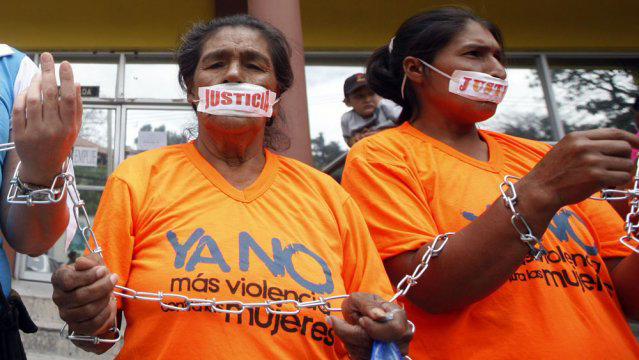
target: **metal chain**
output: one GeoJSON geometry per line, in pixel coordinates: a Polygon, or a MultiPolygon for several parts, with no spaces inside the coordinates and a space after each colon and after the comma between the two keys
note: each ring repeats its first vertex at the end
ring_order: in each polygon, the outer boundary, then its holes
{"type": "Polygon", "coordinates": [[[540,239],[533,234],[532,230],[524,218],[515,208],[517,201],[517,195],[515,186],[511,181],[511,179],[519,180],[520,178],[510,175],[506,175],[500,186],[500,191],[506,206],[510,209],[513,214],[511,218],[511,222],[516,231],[519,232],[520,240],[530,247],[530,254],[536,260],[543,255],[547,254],[547,251],[540,239]],[[507,194],[510,190],[511,195],[507,194]]]}
{"type": "MultiPolygon", "coordinates": [[[[204,308],[214,312],[230,314],[240,314],[250,308],[263,308],[268,314],[294,315],[307,308],[318,308],[326,312],[340,312],[342,308],[330,306],[332,301],[348,298],[348,294],[332,296],[304,302],[290,299],[249,303],[237,300],[223,300],[191,298],[185,295],[159,292],[142,292],[116,284],[113,296],[133,300],[151,301],[159,303],[161,308],[179,311],[187,311],[194,308],[204,308]],[[169,299],[180,300],[184,306],[177,306],[170,303],[169,299]],[[291,310],[279,310],[274,307],[281,307],[285,305],[293,306],[291,310]]],[[[84,203],[75,184],[75,178],[70,171],[70,158],[65,169],[54,180],[51,190],[59,178],[64,180],[62,191],[43,200],[36,201],[25,195],[16,195],[17,189],[12,190],[15,196],[11,196],[11,203],[28,205],[53,203],[59,201],[67,190],[74,206],[73,215],[79,227],[81,235],[89,251],[102,257],[102,250],[92,229],[91,222],[84,203]]],[[[451,233],[447,233],[437,236],[422,257],[421,261],[411,275],[407,275],[396,285],[397,291],[388,302],[394,302],[399,296],[404,296],[423,274],[427,269],[432,258],[438,256],[445,246],[451,233]]],[[[116,317],[114,326],[110,329],[114,334],[114,338],[101,338],[96,336],[76,335],[73,331],[65,337],[73,341],[91,342],[95,344],[102,343],[115,343],[121,340],[122,336],[118,326],[116,317]]],[[[17,187],[19,165],[11,181],[12,187],[17,187]]],[[[411,329],[411,333],[415,333],[415,326],[411,321],[407,320],[411,329]]],[[[392,311],[385,320],[390,322],[394,313],[392,311]]],[[[0,152],[13,148],[4,148],[0,143],[0,152]]],[[[61,331],[61,336],[69,325],[65,324],[61,331]]],[[[404,359],[411,359],[407,355],[404,359]]]]}
{"type": "Polygon", "coordinates": [[[388,302],[394,302],[399,296],[405,296],[412,286],[417,285],[417,280],[421,277],[428,267],[432,257],[437,257],[446,245],[450,236],[454,234],[453,232],[448,232],[450,233],[441,234],[436,237],[433,242],[429,245],[420,262],[415,268],[412,274],[404,276],[396,285],[397,291],[393,297],[388,302]]]}
{"type": "Polygon", "coordinates": [[[0,144],[0,152],[8,151],[13,149],[15,148],[15,144],[12,142],[8,143],[0,144]]]}
{"type": "Polygon", "coordinates": [[[594,200],[607,200],[612,201],[629,200],[631,205],[629,213],[626,215],[624,228],[627,233],[619,239],[621,243],[636,253],[639,253],[639,157],[636,164],[636,171],[634,175],[632,188],[623,190],[611,189],[605,189],[601,190],[602,197],[589,197],[594,200]]]}
{"type": "Polygon", "coordinates": [[[21,193],[23,185],[18,176],[21,166],[21,162],[18,162],[13,176],[10,181],[10,186],[7,198],[7,202],[14,204],[26,204],[27,206],[31,206],[39,204],[48,204],[60,202],[64,194],[69,183],[73,183],[74,179],[68,179],[69,176],[73,177],[70,171],[71,162],[69,158],[62,166],[62,172],[54,178],[51,185],[47,188],[39,188],[35,190],[28,191],[25,195],[21,193]],[[56,186],[60,179],[63,183],[61,187],[56,187],[56,186]]]}

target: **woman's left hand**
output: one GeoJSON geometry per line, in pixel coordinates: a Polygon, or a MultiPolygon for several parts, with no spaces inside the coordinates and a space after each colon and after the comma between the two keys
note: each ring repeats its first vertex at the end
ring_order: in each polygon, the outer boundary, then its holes
{"type": "Polygon", "coordinates": [[[408,354],[408,347],[413,335],[412,327],[408,323],[405,312],[400,306],[387,302],[377,295],[366,293],[352,293],[342,304],[342,313],[345,320],[334,317],[327,317],[330,324],[345,345],[353,359],[370,359],[373,341],[394,342],[398,345],[403,355],[408,354]]]}

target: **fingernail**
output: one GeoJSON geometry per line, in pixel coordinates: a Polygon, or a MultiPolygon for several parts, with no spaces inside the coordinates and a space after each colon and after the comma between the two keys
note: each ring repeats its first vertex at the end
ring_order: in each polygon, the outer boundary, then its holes
{"type": "Polygon", "coordinates": [[[401,308],[395,308],[386,313],[386,314],[383,320],[386,321],[390,321],[394,319],[394,315],[399,312],[403,311],[403,309],[401,308]]]}
{"type": "Polygon", "coordinates": [[[380,318],[384,318],[388,315],[387,314],[383,309],[379,308],[375,308],[371,310],[371,314],[375,316],[378,320],[380,318]]]}
{"type": "Polygon", "coordinates": [[[118,279],[118,278],[117,274],[113,274],[110,276],[110,280],[114,286],[115,284],[116,286],[118,279]]]}
{"type": "Polygon", "coordinates": [[[103,277],[106,273],[107,271],[105,267],[103,266],[101,266],[97,268],[96,273],[97,277],[99,278],[103,277]]]}
{"type": "Polygon", "coordinates": [[[325,321],[331,328],[333,327],[332,318],[329,316],[328,315],[325,319],[325,321]]]}

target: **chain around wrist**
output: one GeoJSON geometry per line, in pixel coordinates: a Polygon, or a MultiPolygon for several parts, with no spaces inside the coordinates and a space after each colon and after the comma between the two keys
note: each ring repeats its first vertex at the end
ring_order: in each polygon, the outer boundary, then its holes
{"type": "Polygon", "coordinates": [[[14,174],[10,182],[10,186],[9,193],[7,197],[7,202],[15,204],[25,204],[29,206],[36,204],[46,204],[57,203],[62,199],[67,187],[67,181],[72,180],[72,176],[70,173],[70,159],[67,159],[63,165],[61,172],[53,178],[51,185],[45,186],[22,181],[20,177],[21,162],[18,163],[14,174]]]}
{"type": "Polygon", "coordinates": [[[515,187],[511,180],[519,180],[520,178],[510,175],[506,175],[500,186],[500,191],[506,207],[514,214],[511,217],[511,222],[513,226],[518,233],[521,241],[525,243],[530,249],[529,254],[536,260],[543,255],[547,255],[547,251],[540,239],[534,235],[532,230],[523,216],[516,210],[515,206],[517,202],[517,195],[515,187]]]}

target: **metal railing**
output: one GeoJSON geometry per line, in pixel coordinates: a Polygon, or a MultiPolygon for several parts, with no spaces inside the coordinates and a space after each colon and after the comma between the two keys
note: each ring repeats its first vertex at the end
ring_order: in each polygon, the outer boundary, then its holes
{"type": "Polygon", "coordinates": [[[348,154],[348,150],[341,155],[336,158],[330,163],[320,170],[323,172],[329,175],[330,175],[345,164],[346,158],[348,154]]]}

